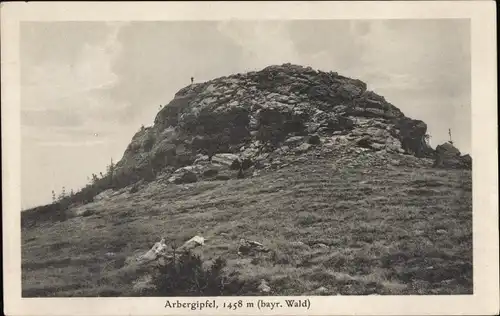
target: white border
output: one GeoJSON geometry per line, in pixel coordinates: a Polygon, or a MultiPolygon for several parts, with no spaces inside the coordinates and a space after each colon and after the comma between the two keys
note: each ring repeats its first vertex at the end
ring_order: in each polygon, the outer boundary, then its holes
{"type": "MultiPolygon", "coordinates": [[[[497,129],[496,56],[496,30],[494,1],[396,1],[366,2],[181,2],[173,3],[151,2],[92,2],[3,3],[1,7],[2,101],[2,147],[3,215],[4,298],[6,315],[126,315],[221,314],[252,315],[256,314],[335,315],[353,314],[362,315],[476,315],[497,314],[499,310],[498,237],[497,129]],[[431,19],[436,18],[467,18],[471,19],[472,91],[472,121],[473,191],[474,294],[461,296],[352,296],[308,297],[311,301],[311,310],[280,309],[265,313],[257,309],[242,309],[231,311],[226,309],[194,311],[186,310],[173,311],[164,308],[165,298],[105,298],[21,299],[20,266],[20,139],[18,22],[23,21],[96,21],[213,20],[242,19],[250,20],[269,19],[431,19]]],[[[242,299],[245,297],[217,298],[218,302],[242,299]]]]}

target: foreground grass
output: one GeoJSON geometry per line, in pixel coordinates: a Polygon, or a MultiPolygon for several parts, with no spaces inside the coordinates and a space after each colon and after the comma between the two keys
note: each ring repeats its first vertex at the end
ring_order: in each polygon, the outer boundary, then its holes
{"type": "Polygon", "coordinates": [[[145,271],[126,265],[126,258],[145,251],[163,236],[177,245],[197,234],[207,238],[206,245],[197,251],[206,261],[221,256],[227,259],[229,269],[236,272],[241,280],[255,281],[266,278],[274,295],[308,295],[321,286],[326,287],[331,295],[402,294],[472,294],[472,199],[470,171],[396,168],[336,170],[326,160],[313,165],[298,165],[248,179],[196,183],[182,186],[155,184],[134,194],[126,193],[110,199],[86,205],[93,215],[73,218],[63,222],[41,224],[22,230],[22,274],[23,296],[123,296],[138,295],[132,291],[132,283],[145,271]],[[272,249],[272,253],[246,257],[236,254],[240,237],[258,241],[272,249]]]}

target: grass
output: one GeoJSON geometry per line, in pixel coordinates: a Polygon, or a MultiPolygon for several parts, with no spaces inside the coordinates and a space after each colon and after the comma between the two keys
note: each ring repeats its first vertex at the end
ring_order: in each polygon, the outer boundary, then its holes
{"type": "MultiPolygon", "coordinates": [[[[195,235],[206,237],[206,245],[196,250],[206,262],[221,256],[227,260],[227,270],[235,272],[240,280],[253,284],[263,279],[267,280],[274,295],[308,295],[321,286],[326,287],[331,295],[402,294],[472,294],[472,199],[470,171],[395,167],[387,168],[335,170],[328,160],[319,160],[313,165],[294,165],[253,178],[205,182],[179,186],[154,183],[135,193],[125,192],[121,195],[86,205],[94,212],[86,217],[76,217],[60,222],[44,222],[22,230],[22,274],[23,296],[125,296],[138,295],[132,289],[133,282],[147,273],[148,268],[127,264],[129,258],[148,249],[163,236],[178,245],[195,235]],[[240,238],[259,241],[272,250],[268,253],[244,257],[237,255],[240,238]]],[[[258,294],[246,289],[245,295],[258,294]]]]}

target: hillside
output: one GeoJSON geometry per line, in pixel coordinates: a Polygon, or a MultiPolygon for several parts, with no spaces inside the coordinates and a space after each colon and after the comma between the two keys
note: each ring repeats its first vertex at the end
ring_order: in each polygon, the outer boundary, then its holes
{"type": "Polygon", "coordinates": [[[157,115],[153,126],[141,129],[133,138],[122,159],[102,178],[60,203],[22,212],[22,264],[23,296],[109,296],[142,295],[152,264],[137,264],[135,259],[162,238],[178,245],[195,236],[203,236],[205,243],[193,251],[208,263],[220,256],[227,259],[227,270],[249,286],[242,295],[260,294],[257,287],[249,285],[265,280],[272,295],[334,294],[431,294],[472,293],[472,217],[471,158],[448,143],[433,149],[426,144],[427,127],[424,122],[406,117],[398,108],[367,88],[363,82],[331,72],[323,72],[300,66],[286,64],[248,73],[229,76],[184,87],[157,115]],[[260,242],[268,251],[245,254],[240,252],[242,239],[260,242]]]}

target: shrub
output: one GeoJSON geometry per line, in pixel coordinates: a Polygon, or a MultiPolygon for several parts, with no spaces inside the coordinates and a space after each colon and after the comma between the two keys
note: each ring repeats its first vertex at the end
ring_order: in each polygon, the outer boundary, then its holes
{"type": "Polygon", "coordinates": [[[220,296],[249,294],[256,290],[256,286],[254,283],[240,280],[235,273],[226,275],[224,269],[226,266],[226,261],[221,258],[216,259],[210,267],[204,268],[201,258],[188,250],[186,250],[181,253],[176,255],[174,251],[173,258],[164,265],[159,265],[153,275],[152,281],[154,289],[150,291],[149,296],[220,296]]]}
{"type": "Polygon", "coordinates": [[[224,293],[225,278],[222,271],[226,264],[224,260],[220,258],[216,260],[211,267],[204,269],[202,261],[200,257],[188,251],[184,251],[176,257],[174,252],[174,258],[164,265],[159,265],[156,272],[153,276],[154,292],[150,294],[153,296],[218,296],[224,293]]]}

